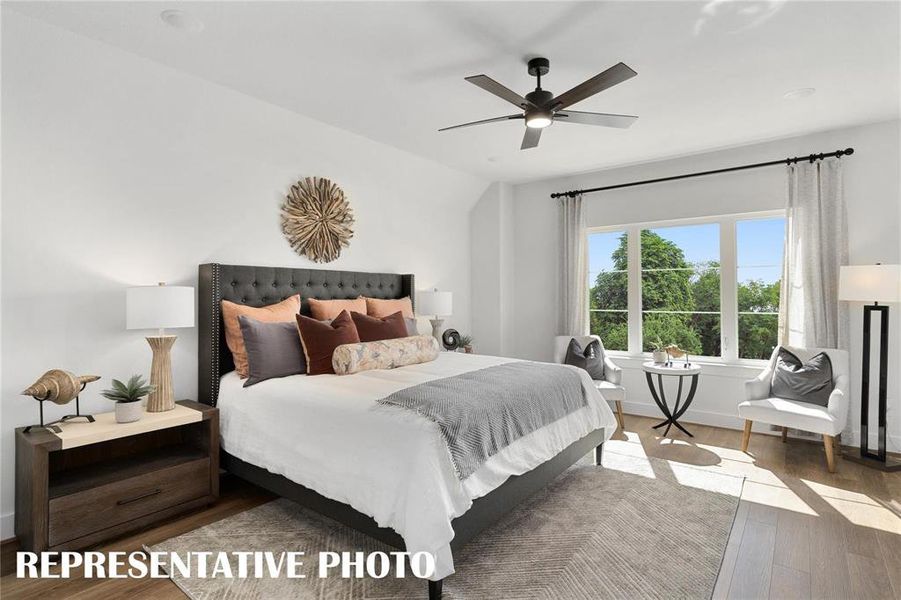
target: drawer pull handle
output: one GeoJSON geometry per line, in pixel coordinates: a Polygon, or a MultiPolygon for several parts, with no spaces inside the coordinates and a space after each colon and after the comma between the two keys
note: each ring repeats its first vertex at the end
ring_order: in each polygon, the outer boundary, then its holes
{"type": "Polygon", "coordinates": [[[117,501],[117,505],[124,505],[159,494],[162,492],[162,488],[158,488],[153,491],[131,498],[117,501]]]}

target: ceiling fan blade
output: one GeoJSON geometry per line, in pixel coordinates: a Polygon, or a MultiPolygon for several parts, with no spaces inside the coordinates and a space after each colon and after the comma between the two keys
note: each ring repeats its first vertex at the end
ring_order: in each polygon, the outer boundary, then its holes
{"type": "Polygon", "coordinates": [[[539,142],[542,130],[541,128],[528,128],[527,126],[521,146],[521,150],[537,147],[539,142]]]}
{"type": "Polygon", "coordinates": [[[443,128],[437,130],[440,132],[460,128],[496,122],[499,122],[508,120],[523,119],[525,115],[519,114],[511,115],[481,120],[443,128]]]}
{"type": "Polygon", "coordinates": [[[533,105],[528,100],[501,84],[487,76],[483,74],[474,76],[466,77],[465,80],[503,99],[520,108],[525,108],[533,105]]]}
{"type": "Polygon", "coordinates": [[[552,102],[552,107],[556,110],[565,108],[633,77],[638,73],[621,62],[612,67],[556,97],[552,102]]]}
{"type": "Polygon", "coordinates": [[[563,122],[619,128],[625,129],[631,126],[638,118],[637,116],[567,110],[555,113],[554,119],[563,122]]]}

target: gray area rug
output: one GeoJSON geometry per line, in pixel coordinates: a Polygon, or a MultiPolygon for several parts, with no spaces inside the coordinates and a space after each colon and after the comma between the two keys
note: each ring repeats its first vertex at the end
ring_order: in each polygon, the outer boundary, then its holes
{"type": "MultiPolygon", "coordinates": [[[[522,599],[653,598],[711,598],[739,500],[743,479],[664,460],[604,451],[604,468],[595,467],[587,457],[465,547],[455,558],[456,573],[444,581],[444,598],[451,600],[522,599]]],[[[419,599],[427,597],[426,582],[415,579],[365,579],[317,578],[316,567],[319,551],[389,551],[393,549],[282,498],[166,541],[150,550],[185,553],[192,551],[305,551],[304,571],[307,579],[276,579],[172,578],[193,599],[419,599]]]]}

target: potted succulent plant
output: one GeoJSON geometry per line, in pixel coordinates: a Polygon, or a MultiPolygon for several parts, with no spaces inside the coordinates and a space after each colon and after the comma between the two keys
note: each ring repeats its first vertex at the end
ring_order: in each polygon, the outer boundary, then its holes
{"type": "Polygon", "coordinates": [[[156,386],[147,384],[141,375],[136,374],[131,377],[126,384],[113,378],[111,388],[102,391],[100,395],[115,402],[116,423],[127,423],[140,420],[143,412],[143,407],[140,400],[154,391],[156,386]]]}
{"type": "Polygon", "coordinates": [[[665,346],[658,336],[652,343],[651,341],[653,362],[659,364],[668,362],[668,355],[666,351],[665,346]]]}
{"type": "Polygon", "coordinates": [[[460,336],[459,347],[463,349],[465,353],[472,353],[473,349],[472,345],[474,340],[472,336],[464,334],[460,336]]]}

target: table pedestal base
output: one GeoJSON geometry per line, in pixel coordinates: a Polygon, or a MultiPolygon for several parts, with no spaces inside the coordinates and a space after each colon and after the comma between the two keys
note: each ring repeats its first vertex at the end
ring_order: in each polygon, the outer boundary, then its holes
{"type": "Polygon", "coordinates": [[[674,407],[672,411],[668,408],[663,381],[663,376],[657,373],[657,390],[654,384],[652,373],[646,371],[646,379],[654,401],[663,413],[666,419],[654,426],[655,429],[666,426],[663,436],[666,437],[673,425],[690,437],[694,436],[677,421],[688,408],[693,400],[697,387],[698,373],[684,375],[676,373],[672,375],[679,378],[677,395],[674,407]],[[691,384],[686,398],[682,402],[683,381],[684,377],[691,377],[691,384]]]}

